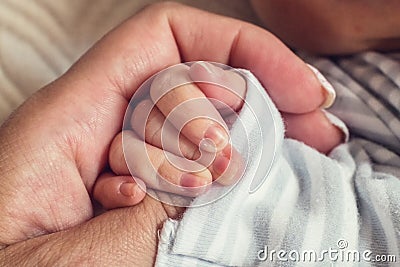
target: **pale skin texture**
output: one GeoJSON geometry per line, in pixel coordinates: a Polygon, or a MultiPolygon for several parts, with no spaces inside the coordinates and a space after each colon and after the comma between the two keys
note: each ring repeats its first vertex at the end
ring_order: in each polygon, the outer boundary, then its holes
{"type": "MultiPolygon", "coordinates": [[[[164,205],[148,197],[134,207],[112,210],[93,218],[92,194],[96,180],[114,184],[112,188],[118,190],[121,180],[131,178],[113,173],[109,170],[108,159],[118,145],[118,137],[127,103],[140,84],[152,74],[166,67],[183,61],[204,60],[214,61],[251,70],[261,81],[287,120],[288,136],[312,124],[322,126],[321,132],[306,132],[297,138],[322,150],[329,149],[340,142],[342,133],[328,122],[319,108],[325,96],[320,84],[305,64],[271,34],[257,27],[235,20],[221,17],[176,4],[164,3],[148,7],[105,36],[64,75],[35,94],[20,107],[13,114],[0,128],[0,211],[0,262],[10,266],[21,265],[94,265],[98,266],[121,265],[151,266],[154,262],[157,246],[157,230],[168,217],[178,217],[183,210],[164,205]],[[317,134],[329,136],[322,143],[313,143],[317,134]],[[258,49],[248,50],[249,44],[258,49]]],[[[121,206],[112,193],[103,187],[98,194],[110,196],[109,200],[97,198],[108,208],[121,206]]],[[[127,205],[134,205],[143,198],[143,194],[127,205]]]]}

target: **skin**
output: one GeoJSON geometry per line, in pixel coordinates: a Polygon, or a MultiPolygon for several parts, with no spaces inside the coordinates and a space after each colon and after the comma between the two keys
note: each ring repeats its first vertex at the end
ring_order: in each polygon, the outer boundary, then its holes
{"type": "Polygon", "coordinates": [[[400,2],[396,0],[389,0],[384,2],[372,0],[355,0],[347,1],[331,0],[321,1],[317,0],[299,1],[284,0],[280,1],[268,0],[251,0],[254,9],[266,27],[268,29],[290,46],[315,53],[328,54],[348,54],[368,50],[378,50],[385,51],[398,50],[400,46],[400,19],[398,15],[400,11],[400,2]]]}
{"type": "MultiPolygon", "coordinates": [[[[109,33],[90,50],[64,75],[38,92],[25,102],[0,128],[0,230],[0,261],[8,266],[23,265],[94,265],[98,266],[121,265],[151,266],[154,262],[157,245],[157,231],[168,217],[178,218],[183,210],[165,205],[148,197],[133,207],[108,211],[94,218],[92,199],[96,181],[117,182],[123,177],[110,171],[108,160],[122,126],[122,119],[129,100],[134,92],[146,78],[168,66],[184,61],[203,60],[215,61],[252,70],[258,76],[281,111],[292,116],[294,121],[299,114],[298,122],[310,119],[309,114],[321,113],[319,107],[324,101],[324,93],[317,79],[304,63],[271,34],[255,26],[172,3],[163,3],[148,7],[109,33]],[[257,49],[248,51],[249,44],[257,49]]],[[[339,143],[342,134],[332,125],[328,132],[321,132],[326,138],[328,146],[339,143]]],[[[104,184],[98,192],[100,196],[109,194],[110,198],[98,199],[110,208],[114,207],[112,195],[104,184]]],[[[298,139],[312,143],[314,138],[311,134],[298,139]]],[[[326,117],[313,121],[314,125],[326,124],[326,117]]]]}

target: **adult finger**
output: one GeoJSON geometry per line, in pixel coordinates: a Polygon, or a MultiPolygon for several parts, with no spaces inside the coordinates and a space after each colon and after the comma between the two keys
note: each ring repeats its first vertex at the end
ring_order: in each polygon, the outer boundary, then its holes
{"type": "MultiPolygon", "coordinates": [[[[326,95],[316,77],[303,62],[273,35],[262,29],[244,22],[212,14],[174,3],[160,3],[149,7],[125,22],[104,37],[90,50],[61,78],[46,89],[46,94],[36,97],[35,103],[41,103],[39,112],[25,107],[26,112],[43,121],[47,119],[48,131],[54,129],[53,124],[60,125],[71,130],[65,131],[64,146],[70,148],[68,152],[80,168],[78,170],[89,190],[104,167],[108,146],[114,136],[120,131],[122,118],[128,102],[135,91],[147,78],[164,68],[183,61],[205,60],[218,62],[242,68],[250,69],[262,82],[281,111],[302,113],[311,111],[325,102],[326,95]],[[54,106],[62,107],[62,112],[54,117],[54,106]]],[[[37,127],[26,125],[30,129],[38,129],[37,127]]]]}
{"type": "Polygon", "coordinates": [[[330,122],[322,110],[317,110],[312,112],[304,114],[290,114],[286,113],[282,114],[286,127],[286,136],[303,142],[308,145],[317,149],[321,152],[326,154],[339,144],[344,141],[344,133],[330,122]]]}
{"type": "Polygon", "coordinates": [[[271,34],[262,29],[246,23],[239,24],[227,26],[234,21],[222,20],[216,25],[210,14],[190,19],[192,14],[186,13],[180,16],[172,16],[169,21],[180,49],[180,55],[184,61],[191,61],[202,60],[215,61],[250,70],[258,77],[280,110],[292,113],[303,113],[311,111],[322,105],[326,105],[325,101],[329,94],[323,87],[314,73],[280,41],[271,34]],[[207,32],[207,41],[199,45],[199,41],[204,36],[207,32]],[[196,32],[193,31],[193,25],[196,25],[196,32]],[[189,24],[184,22],[191,20],[189,24]],[[229,31],[226,27],[230,27],[229,31]]]}
{"type": "MultiPolygon", "coordinates": [[[[33,162],[26,169],[16,168],[18,180],[11,180],[18,184],[28,181],[41,191],[41,195],[48,198],[39,198],[34,214],[25,203],[32,200],[27,194],[23,200],[13,202],[14,214],[5,213],[1,219],[12,222],[16,217],[25,219],[11,229],[2,240],[5,245],[21,239],[14,232],[23,233],[22,239],[42,233],[65,229],[87,220],[92,215],[90,199],[87,193],[91,191],[95,181],[105,167],[110,144],[117,133],[121,130],[124,113],[131,97],[136,90],[145,80],[158,71],[174,64],[184,61],[206,60],[218,62],[251,70],[259,78],[281,110],[289,112],[306,112],[314,109],[325,101],[325,96],[317,79],[301,60],[272,35],[264,30],[253,25],[229,18],[223,17],[173,3],[160,3],[147,8],[122,24],[103,38],[91,49],[63,76],[39,92],[15,112],[12,117],[0,130],[8,161],[18,164],[22,162],[33,162]],[[77,206],[66,205],[69,199],[77,199],[82,199],[77,206]],[[64,183],[56,183],[47,177],[61,176],[64,183]],[[53,201],[48,196],[57,197],[62,196],[66,201],[53,201]],[[52,214],[48,213],[49,198],[52,206],[52,214]],[[23,153],[14,153],[24,148],[23,153]],[[55,166],[41,169],[40,166],[55,166]],[[48,164],[50,155],[52,165],[48,164]],[[51,217],[46,221],[42,218],[51,217]],[[37,232],[38,224],[41,228],[37,232]]],[[[9,164],[5,164],[4,170],[10,170],[9,164]]],[[[7,179],[12,176],[8,174],[2,178],[7,179]]]]}
{"type": "Polygon", "coordinates": [[[67,231],[61,231],[26,240],[9,246],[0,250],[0,261],[2,266],[35,266],[39,265],[54,266],[71,266],[77,262],[83,266],[154,266],[157,253],[158,241],[156,232],[160,230],[160,226],[169,218],[177,219],[181,217],[184,209],[166,205],[147,195],[144,200],[134,207],[114,210],[107,212],[73,227],[67,231]]]}

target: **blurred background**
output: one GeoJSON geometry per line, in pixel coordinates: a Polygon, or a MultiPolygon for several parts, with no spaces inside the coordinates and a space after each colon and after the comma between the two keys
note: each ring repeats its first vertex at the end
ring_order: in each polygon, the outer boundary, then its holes
{"type": "MultiPolygon", "coordinates": [[[[0,124],[20,104],[31,94],[62,74],[90,47],[109,30],[147,5],[158,1],[148,0],[20,0],[0,0],[0,124]]],[[[213,12],[259,24],[258,20],[252,10],[248,1],[244,0],[180,0],[179,2],[213,12]]]]}

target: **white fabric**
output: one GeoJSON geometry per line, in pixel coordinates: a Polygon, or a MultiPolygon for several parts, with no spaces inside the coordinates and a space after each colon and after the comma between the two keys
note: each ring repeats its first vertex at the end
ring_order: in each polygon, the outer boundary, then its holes
{"type": "MultiPolygon", "coordinates": [[[[248,194],[248,187],[255,173],[257,159],[260,155],[260,146],[266,145],[250,134],[249,148],[242,147],[240,141],[235,144],[235,140],[242,140],[233,127],[231,134],[236,148],[241,152],[248,150],[251,156],[250,163],[240,183],[226,196],[218,201],[202,207],[190,208],[181,221],[167,220],[161,233],[156,266],[291,266],[307,264],[321,265],[335,262],[340,266],[368,266],[378,256],[395,255],[399,261],[399,242],[400,224],[398,212],[400,205],[400,180],[389,174],[374,172],[371,168],[371,162],[362,153],[358,144],[353,142],[336,147],[328,157],[297,141],[288,139],[283,140],[283,128],[282,119],[274,106],[273,113],[280,133],[277,139],[278,149],[273,167],[266,181],[259,190],[252,194],[248,194]],[[280,259],[269,256],[265,261],[257,254],[268,246],[268,252],[284,250],[287,254],[280,259]],[[323,254],[323,250],[338,250],[338,259],[323,254]],[[315,258],[302,260],[301,256],[308,251],[315,252],[315,258]],[[361,259],[346,258],[349,251],[356,251],[361,259]],[[294,259],[298,252],[300,258],[292,260],[289,256],[290,251],[294,259]]],[[[255,106],[261,104],[253,94],[257,91],[249,86],[246,100],[255,106]]],[[[246,118],[247,109],[243,109],[240,115],[244,122],[248,132],[252,132],[255,124],[246,118]]],[[[245,71],[246,78],[261,86],[251,74],[245,71]]]]}

